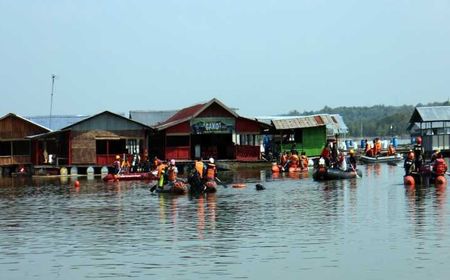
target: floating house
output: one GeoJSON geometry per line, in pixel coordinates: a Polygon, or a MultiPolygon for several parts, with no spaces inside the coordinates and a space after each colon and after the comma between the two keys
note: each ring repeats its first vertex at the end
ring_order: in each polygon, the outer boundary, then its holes
{"type": "Polygon", "coordinates": [[[426,154],[430,154],[435,150],[440,150],[446,153],[450,152],[450,106],[433,106],[429,107],[416,107],[409,121],[410,125],[408,129],[412,136],[422,136],[422,144],[426,154]]]}
{"type": "Polygon", "coordinates": [[[49,160],[36,156],[34,164],[38,165],[48,163],[59,165],[110,165],[114,160],[116,155],[127,156],[134,154],[140,154],[142,157],[147,156],[147,145],[152,128],[143,124],[129,119],[121,115],[107,111],[89,117],[65,127],[57,131],[31,136],[30,138],[36,141],[35,151],[36,155],[45,154],[49,155],[49,160]]]}
{"type": "Polygon", "coordinates": [[[26,166],[31,165],[35,158],[32,152],[32,140],[26,137],[34,134],[49,133],[49,129],[20,116],[12,113],[10,113],[0,118],[0,166],[6,169],[7,168],[14,172],[16,167],[26,165],[26,166]]]}
{"type": "Polygon", "coordinates": [[[151,137],[150,146],[153,153],[159,157],[165,159],[191,160],[197,157],[221,159],[228,159],[247,160],[252,161],[260,159],[260,150],[261,134],[263,130],[268,128],[269,126],[254,119],[245,118],[240,116],[233,110],[214,98],[208,102],[194,105],[180,110],[163,122],[155,126],[156,134],[151,137]]]}
{"type": "Polygon", "coordinates": [[[272,123],[273,128],[271,132],[272,136],[271,144],[273,150],[277,153],[281,153],[295,150],[300,153],[305,152],[307,156],[319,156],[327,141],[331,141],[338,140],[343,137],[348,133],[348,129],[340,115],[320,114],[322,115],[302,116],[282,116],[262,117],[257,119],[259,120],[272,123]]]}

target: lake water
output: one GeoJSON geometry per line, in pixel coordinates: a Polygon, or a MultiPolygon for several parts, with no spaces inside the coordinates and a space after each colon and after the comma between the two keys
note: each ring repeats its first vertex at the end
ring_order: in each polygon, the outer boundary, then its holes
{"type": "Polygon", "coordinates": [[[219,174],[225,182],[247,182],[247,188],[241,189],[218,187],[218,192],[198,199],[180,196],[150,194],[147,184],[140,182],[103,183],[99,180],[89,181],[80,177],[81,188],[75,189],[71,179],[51,179],[39,180],[0,178],[0,279],[254,279],[436,279],[448,279],[450,271],[450,210],[447,190],[434,188],[407,190],[402,183],[403,168],[384,164],[362,166],[363,178],[329,182],[314,182],[310,176],[273,178],[269,172],[265,174],[259,170],[246,170],[233,174],[219,174]],[[256,191],[254,185],[262,180],[266,190],[256,191]]]}

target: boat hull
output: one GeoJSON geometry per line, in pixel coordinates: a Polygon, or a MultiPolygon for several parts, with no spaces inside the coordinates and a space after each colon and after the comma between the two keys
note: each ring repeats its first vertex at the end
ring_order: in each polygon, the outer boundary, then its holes
{"type": "Polygon", "coordinates": [[[381,156],[373,157],[362,155],[359,159],[361,162],[370,163],[392,162],[402,161],[403,159],[402,155],[400,154],[395,154],[397,155],[387,156],[381,156]]]}
{"type": "Polygon", "coordinates": [[[137,173],[121,174],[117,175],[111,174],[107,174],[104,178],[103,176],[103,181],[108,182],[126,181],[135,180],[143,180],[147,181],[156,180],[157,178],[150,172],[144,172],[142,173],[137,173]]]}
{"type": "Polygon", "coordinates": [[[351,171],[344,171],[337,169],[318,168],[314,170],[313,175],[313,179],[318,181],[329,180],[349,179],[353,178],[362,177],[362,173],[361,170],[351,171]]]}

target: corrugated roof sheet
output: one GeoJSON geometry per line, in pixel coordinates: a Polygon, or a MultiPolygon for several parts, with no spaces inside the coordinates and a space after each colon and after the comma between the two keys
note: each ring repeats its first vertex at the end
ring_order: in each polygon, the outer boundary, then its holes
{"type": "Polygon", "coordinates": [[[170,118],[178,112],[177,110],[168,110],[166,111],[130,111],[130,119],[131,119],[149,126],[153,126],[158,125],[164,122],[170,118]]]}
{"type": "Polygon", "coordinates": [[[210,106],[214,103],[218,104],[220,106],[231,114],[237,118],[239,116],[236,111],[228,107],[218,100],[218,99],[214,98],[209,101],[210,102],[198,104],[188,107],[184,108],[180,110],[175,114],[171,117],[156,127],[159,131],[175,125],[196,117],[198,115],[204,110],[210,106]]]}
{"type": "Polygon", "coordinates": [[[54,131],[63,128],[80,121],[88,117],[90,117],[86,115],[56,115],[51,117],[51,128],[50,126],[49,128],[50,120],[49,116],[33,116],[25,117],[25,118],[38,124],[42,126],[47,127],[54,131]]]}
{"type": "Polygon", "coordinates": [[[340,134],[344,134],[348,133],[348,128],[340,115],[336,114],[319,114],[321,115],[303,116],[273,116],[257,117],[258,121],[267,123],[271,120],[276,129],[280,130],[313,127],[326,125],[327,130],[327,134],[331,135],[340,134]]]}
{"type": "Polygon", "coordinates": [[[305,128],[323,126],[324,124],[319,123],[315,117],[313,116],[298,116],[300,117],[296,117],[285,119],[276,119],[272,120],[273,125],[274,125],[277,130],[284,130],[288,129],[305,128]]]}
{"type": "Polygon", "coordinates": [[[450,119],[450,106],[431,106],[429,107],[416,107],[413,113],[409,122],[411,123],[418,122],[423,122],[444,121],[449,121],[450,119]]]}

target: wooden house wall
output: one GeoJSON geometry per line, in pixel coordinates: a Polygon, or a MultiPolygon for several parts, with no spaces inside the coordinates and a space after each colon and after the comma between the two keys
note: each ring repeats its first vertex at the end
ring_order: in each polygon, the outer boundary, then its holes
{"type": "Polygon", "coordinates": [[[240,118],[239,117],[236,121],[236,133],[240,134],[247,133],[256,134],[260,134],[261,128],[260,129],[260,125],[258,122],[246,119],[240,118]]]}
{"type": "Polygon", "coordinates": [[[10,116],[0,120],[0,140],[17,139],[22,139],[28,136],[34,135],[42,133],[48,132],[48,130],[13,116],[10,116]]]}
{"type": "Polygon", "coordinates": [[[31,164],[31,156],[3,156],[1,157],[0,158],[0,166],[14,165],[19,164],[31,164]]]}
{"type": "Polygon", "coordinates": [[[168,135],[173,134],[171,135],[178,134],[190,134],[191,132],[190,122],[188,121],[187,121],[171,127],[170,127],[166,129],[166,135],[168,135]]]}
{"type": "Polygon", "coordinates": [[[101,139],[121,139],[128,138],[132,139],[136,138],[145,139],[145,132],[127,131],[113,131],[95,130],[90,131],[73,131],[71,135],[71,158],[72,164],[95,164],[97,160],[96,145],[96,140],[100,138],[101,139]]]}

